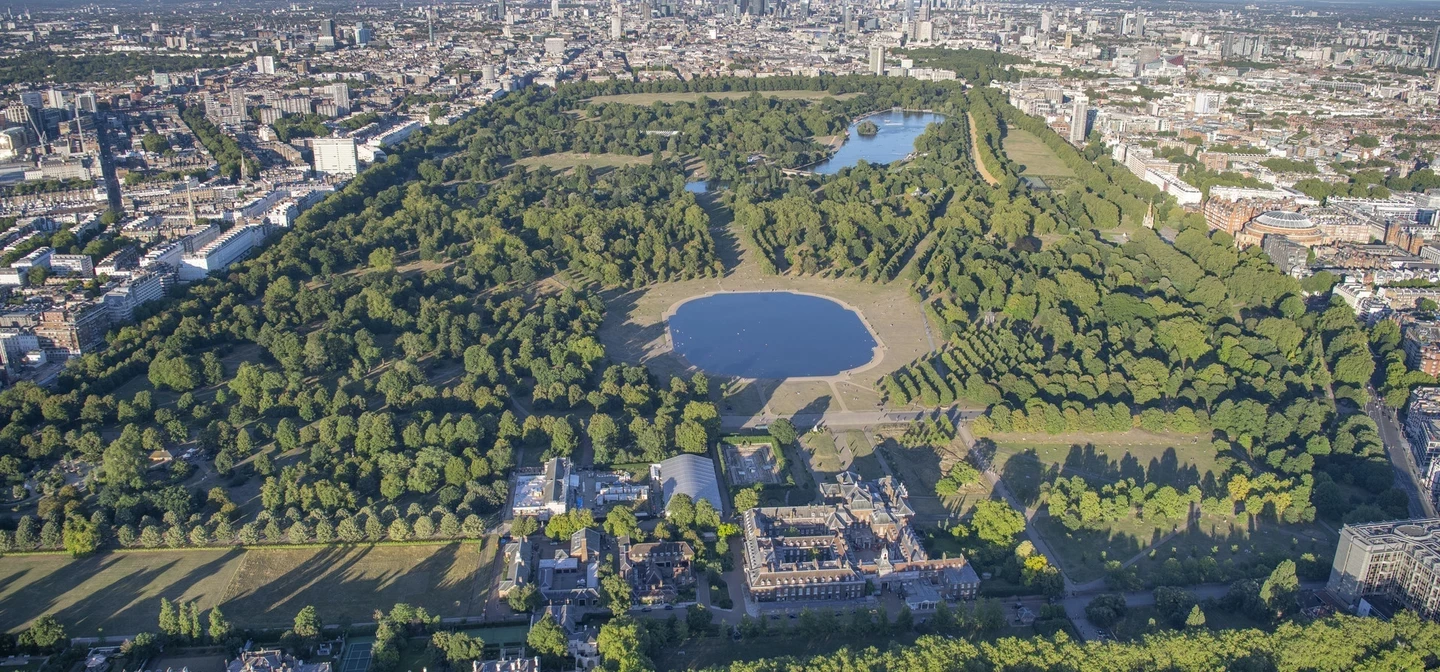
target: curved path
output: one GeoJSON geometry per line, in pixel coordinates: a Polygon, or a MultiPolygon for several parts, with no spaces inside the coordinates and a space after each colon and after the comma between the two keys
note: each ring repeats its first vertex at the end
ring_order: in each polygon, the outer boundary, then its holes
{"type": "Polygon", "coordinates": [[[972,113],[967,111],[967,119],[972,147],[972,159],[981,177],[991,186],[998,186],[1000,182],[988,170],[982,161],[978,149],[979,140],[972,113]]]}

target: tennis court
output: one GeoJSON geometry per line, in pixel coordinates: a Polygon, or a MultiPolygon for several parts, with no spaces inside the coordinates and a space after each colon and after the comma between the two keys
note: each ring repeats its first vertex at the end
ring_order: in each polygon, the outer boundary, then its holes
{"type": "Polygon", "coordinates": [[[372,656],[373,640],[368,639],[364,641],[354,641],[348,646],[342,663],[340,667],[340,672],[367,672],[372,656]]]}

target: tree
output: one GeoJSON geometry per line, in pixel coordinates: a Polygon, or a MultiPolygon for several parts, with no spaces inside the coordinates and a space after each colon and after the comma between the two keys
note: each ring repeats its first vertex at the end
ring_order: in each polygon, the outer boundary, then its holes
{"type": "Polygon", "coordinates": [[[140,487],[146,458],[142,455],[140,431],[132,424],[126,426],[119,437],[110,443],[103,454],[102,468],[104,483],[134,488],[140,487]]]}
{"type": "Polygon", "coordinates": [[[568,656],[568,639],[562,628],[555,621],[551,615],[547,613],[531,628],[527,636],[527,645],[542,656],[551,659],[560,659],[568,656]]]}
{"type": "Polygon", "coordinates": [[[629,507],[624,505],[617,505],[608,512],[604,525],[605,532],[613,537],[630,537],[632,542],[638,542],[643,540],[643,534],[637,518],[629,507]]]}
{"type": "Polygon", "coordinates": [[[121,653],[141,661],[159,651],[159,641],[154,633],[146,632],[140,632],[133,638],[123,643],[121,647],[121,653]]]}
{"type": "Polygon", "coordinates": [[[1205,615],[1199,604],[1195,604],[1192,608],[1185,622],[1185,627],[1193,629],[1205,626],[1206,620],[1205,615]]]}
{"type": "Polygon", "coordinates": [[[797,432],[793,424],[789,419],[783,418],[778,418],[769,425],[768,431],[770,435],[776,442],[777,448],[782,449],[794,443],[797,437],[797,432]]]}
{"type": "Polygon", "coordinates": [[[644,654],[642,646],[642,628],[635,620],[625,615],[618,615],[602,626],[597,637],[597,649],[606,662],[612,664],[621,672],[640,672],[653,669],[651,662],[644,654]]]}
{"type": "Polygon", "coordinates": [[[218,606],[210,610],[208,617],[208,635],[212,642],[223,642],[228,638],[232,630],[232,626],[221,612],[218,606]]]}
{"type": "Polygon", "coordinates": [[[633,601],[632,589],[628,581],[620,575],[615,573],[610,573],[601,579],[601,585],[607,605],[614,614],[619,615],[624,614],[630,607],[633,601]]]}
{"type": "Polygon", "coordinates": [[[735,511],[742,512],[759,506],[762,485],[757,484],[752,487],[743,489],[736,493],[733,499],[733,504],[735,511]]]}
{"type": "Polygon", "coordinates": [[[707,633],[714,620],[714,615],[710,610],[699,604],[693,604],[687,607],[686,622],[690,631],[698,634],[707,633]]]}
{"type": "Polygon", "coordinates": [[[36,649],[42,651],[49,650],[65,640],[65,631],[62,625],[51,615],[46,614],[36,619],[30,628],[21,633],[19,637],[19,644],[24,647],[36,649]]]}
{"type": "Polygon", "coordinates": [[[531,536],[537,532],[539,528],[539,523],[534,517],[526,516],[519,516],[512,521],[511,528],[511,532],[512,536],[519,538],[531,536]]]}
{"type": "Polygon", "coordinates": [[[451,632],[443,631],[432,634],[431,645],[437,650],[443,653],[447,661],[453,666],[462,669],[467,666],[462,664],[479,659],[484,655],[484,641],[462,632],[451,632]]]}
{"type": "Polygon", "coordinates": [[[295,617],[292,630],[297,636],[307,640],[313,640],[319,637],[322,625],[315,606],[307,605],[300,610],[295,617]]]}
{"type": "Polygon", "coordinates": [[[980,472],[966,461],[960,461],[950,468],[950,472],[943,478],[937,481],[935,488],[937,495],[944,497],[956,495],[961,488],[979,481],[980,472]]]}
{"type": "Polygon", "coordinates": [[[87,557],[99,547],[99,539],[98,526],[78,515],[72,515],[65,520],[63,531],[63,545],[66,551],[70,553],[73,558],[87,557]]]}
{"type": "Polygon", "coordinates": [[[991,545],[1008,548],[1013,542],[1015,537],[1026,529],[1024,516],[1003,502],[994,500],[983,500],[977,503],[972,514],[971,525],[977,538],[991,545]]]}
{"type": "Polygon", "coordinates": [[[694,525],[696,512],[694,500],[686,493],[675,493],[666,505],[666,513],[668,520],[678,528],[687,529],[694,525]]]}
{"type": "Polygon", "coordinates": [[[528,612],[532,611],[539,606],[540,601],[540,597],[535,587],[530,584],[525,584],[514,589],[507,595],[506,600],[511,609],[517,612],[528,612]]]}
{"type": "Polygon", "coordinates": [[[179,622],[177,610],[174,605],[164,597],[161,598],[158,622],[158,627],[161,633],[172,636],[180,634],[181,630],[179,622]]]}
{"type": "Polygon", "coordinates": [[[1125,617],[1128,611],[1128,606],[1122,594],[1107,593],[1096,597],[1085,608],[1086,617],[1096,626],[1104,628],[1111,627],[1125,617]]]}
{"type": "Polygon", "coordinates": [[[1282,616],[1293,608],[1300,588],[1298,578],[1296,574],[1296,563],[1292,560],[1286,559],[1277,565],[1260,587],[1260,598],[1275,616],[1282,616]]]}
{"type": "Polygon", "coordinates": [[[387,270],[393,270],[395,263],[396,252],[394,248],[383,247],[385,248],[376,248],[369,253],[368,261],[371,268],[382,271],[387,270]]]}

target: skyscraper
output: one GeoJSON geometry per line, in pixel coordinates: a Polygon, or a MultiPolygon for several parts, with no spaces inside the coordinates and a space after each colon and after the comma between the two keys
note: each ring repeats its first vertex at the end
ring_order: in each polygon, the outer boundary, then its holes
{"type": "Polygon", "coordinates": [[[323,48],[328,48],[336,46],[336,36],[335,32],[334,21],[330,19],[324,19],[320,21],[319,32],[317,39],[317,45],[323,48]]]}
{"type": "Polygon", "coordinates": [[[843,6],[842,13],[842,32],[847,33],[851,32],[852,20],[851,6],[848,3],[843,6]]]}
{"type": "Polygon", "coordinates": [[[1051,31],[1052,17],[1052,13],[1047,10],[1042,12],[1040,19],[1040,33],[1047,34],[1051,31]]]}
{"type": "Polygon", "coordinates": [[[560,4],[559,0],[551,0],[550,7],[551,5],[551,14],[552,18],[558,18],[560,10],[560,4]]]}
{"type": "Polygon", "coordinates": [[[1427,65],[1429,69],[1440,69],[1440,26],[1437,26],[1434,31],[1427,65]]]}
{"type": "Polygon", "coordinates": [[[347,114],[351,106],[350,91],[347,84],[341,82],[330,85],[328,88],[328,92],[334,101],[341,114],[347,114]]]}
{"type": "Polygon", "coordinates": [[[885,48],[879,44],[872,44],[870,47],[870,69],[872,75],[881,76],[885,75],[884,66],[885,48]]]}
{"type": "Polygon", "coordinates": [[[1088,135],[1089,115],[1088,98],[1083,95],[1076,94],[1072,99],[1072,116],[1069,137],[1071,143],[1078,146],[1084,144],[1088,135]]]}
{"type": "Polygon", "coordinates": [[[373,38],[373,31],[362,22],[357,22],[355,28],[356,44],[360,46],[366,46],[373,38]]]}
{"type": "Polygon", "coordinates": [[[315,170],[320,173],[327,174],[354,175],[358,172],[358,161],[356,145],[354,138],[318,138],[312,141],[312,148],[315,170]]]}
{"type": "Polygon", "coordinates": [[[624,34],[622,10],[618,3],[614,3],[612,6],[610,21],[610,39],[613,41],[618,41],[622,39],[624,34]]]}

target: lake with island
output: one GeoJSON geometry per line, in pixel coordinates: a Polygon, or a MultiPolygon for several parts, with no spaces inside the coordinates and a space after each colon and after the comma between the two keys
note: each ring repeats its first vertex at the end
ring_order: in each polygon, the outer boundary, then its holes
{"type": "MultiPolygon", "coordinates": [[[[915,141],[933,123],[944,121],[945,115],[927,112],[909,112],[893,110],[865,116],[856,120],[848,127],[848,139],[832,157],[816,164],[811,169],[815,173],[829,175],[837,173],[843,168],[855,166],[862,160],[871,163],[887,164],[903,159],[913,151],[915,141]],[[870,136],[861,136],[857,129],[859,124],[867,120],[876,124],[879,132],[870,136]]],[[[715,184],[702,180],[694,180],[686,183],[685,190],[695,194],[702,194],[709,190],[723,191],[724,184],[715,184]]]]}
{"type": "Polygon", "coordinates": [[[710,374],[748,378],[787,378],[832,376],[867,365],[875,359],[878,343],[857,312],[827,297],[776,290],[772,292],[721,292],[682,302],[666,320],[674,351],[692,365],[710,374]]]}
{"type": "Polygon", "coordinates": [[[862,159],[870,163],[890,163],[903,159],[913,151],[915,141],[931,124],[945,120],[945,115],[926,112],[906,112],[897,110],[878,113],[858,119],[848,127],[848,138],[842,147],[829,159],[818,164],[813,168],[814,172],[827,175],[837,173],[844,168],[854,166],[862,159]],[[861,136],[857,130],[858,124],[868,119],[877,125],[878,131],[874,136],[861,136]]]}

